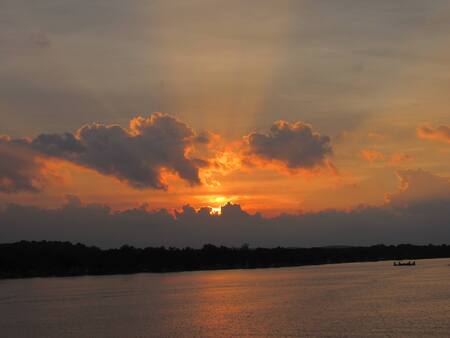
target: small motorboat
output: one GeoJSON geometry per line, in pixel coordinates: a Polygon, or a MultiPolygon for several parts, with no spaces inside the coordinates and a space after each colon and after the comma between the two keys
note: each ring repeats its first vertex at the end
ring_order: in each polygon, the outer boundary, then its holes
{"type": "Polygon", "coordinates": [[[414,266],[416,265],[415,261],[411,261],[405,262],[397,261],[399,262],[395,262],[394,261],[393,266],[414,266]]]}

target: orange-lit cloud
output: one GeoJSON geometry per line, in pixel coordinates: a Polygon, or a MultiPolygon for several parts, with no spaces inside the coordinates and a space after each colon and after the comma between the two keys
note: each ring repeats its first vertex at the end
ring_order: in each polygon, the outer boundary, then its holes
{"type": "Polygon", "coordinates": [[[384,154],[381,152],[376,150],[368,149],[362,149],[360,153],[362,158],[366,160],[367,162],[372,163],[376,162],[377,161],[383,161],[385,158],[384,154]]]}
{"type": "Polygon", "coordinates": [[[409,155],[404,153],[398,152],[392,154],[389,160],[389,164],[393,166],[396,166],[412,160],[412,156],[409,155]]]}
{"type": "Polygon", "coordinates": [[[421,126],[417,128],[417,134],[419,138],[427,140],[444,142],[445,143],[450,143],[450,126],[442,125],[436,127],[435,128],[427,126],[421,126]]]}
{"type": "Polygon", "coordinates": [[[254,132],[245,137],[248,148],[245,153],[253,159],[253,163],[259,164],[266,163],[276,163],[280,164],[290,171],[301,170],[312,170],[317,168],[329,166],[330,164],[329,158],[333,152],[331,143],[329,137],[313,131],[311,125],[299,121],[291,123],[281,120],[275,122],[271,127],[268,133],[254,132]]]}
{"type": "MultiPolygon", "coordinates": [[[[67,193],[77,194],[90,202],[109,203],[115,210],[150,202],[155,206],[174,208],[182,203],[189,202],[197,208],[207,206],[217,211],[221,204],[230,201],[244,204],[248,210],[261,210],[267,214],[273,214],[291,209],[299,209],[303,197],[292,198],[283,194],[291,190],[289,194],[295,194],[295,189],[307,190],[327,186],[330,182],[329,178],[336,174],[336,170],[330,160],[331,146],[328,138],[312,131],[311,126],[299,122],[295,123],[276,122],[269,134],[252,133],[252,138],[263,135],[269,139],[269,148],[265,153],[263,145],[254,140],[249,144],[248,137],[232,140],[225,139],[220,135],[207,131],[196,133],[184,123],[165,114],[154,114],[147,118],[139,117],[132,120],[128,129],[115,125],[89,124],[72,134],[42,134],[33,139],[19,140],[3,137],[4,143],[17,145],[24,151],[31,152],[40,159],[40,177],[46,178],[46,200],[54,201],[67,193]],[[186,186],[183,182],[190,180],[180,174],[180,168],[172,158],[189,161],[195,166],[200,184],[186,186]],[[153,181],[146,180],[146,176],[140,176],[140,171],[157,179],[158,187],[170,187],[170,189],[156,189],[149,195],[140,187],[154,188],[153,181]],[[299,186],[289,183],[294,173],[299,186]],[[165,161],[163,165],[156,161],[161,157],[165,161]],[[285,152],[278,155],[277,150],[285,152]],[[54,182],[50,188],[48,182],[54,182]],[[328,174],[322,177],[325,170],[328,174]]],[[[15,201],[31,201],[23,196],[18,196],[15,201]]],[[[50,205],[43,200],[35,203],[45,206],[50,205]]]]}
{"type": "Polygon", "coordinates": [[[92,124],[86,125],[74,133],[58,134],[42,134],[33,139],[14,139],[3,137],[4,143],[20,145],[22,150],[34,153],[40,162],[40,177],[45,178],[39,188],[46,187],[45,196],[37,202],[22,194],[9,200],[20,202],[29,202],[41,206],[59,205],[61,197],[68,193],[78,195],[90,203],[98,202],[108,204],[117,211],[149,202],[153,207],[173,208],[188,202],[196,208],[208,206],[217,212],[222,204],[229,201],[243,204],[247,210],[260,211],[267,215],[275,215],[284,211],[301,209],[307,192],[316,189],[324,189],[333,183],[338,173],[330,159],[331,151],[330,139],[313,131],[311,126],[301,123],[276,122],[268,134],[252,133],[253,137],[263,135],[269,139],[270,149],[264,152],[264,147],[253,140],[250,145],[247,137],[229,140],[209,131],[197,133],[181,121],[164,114],[154,114],[147,118],[141,117],[133,119],[127,129],[114,125],[92,124]],[[130,180],[143,180],[136,172],[147,170],[146,163],[154,164],[156,156],[174,157],[164,150],[175,149],[196,167],[200,184],[186,185],[186,177],[182,177],[175,166],[156,166],[159,187],[169,188],[149,190],[139,188],[155,188],[147,182],[145,186],[130,180]],[[143,140],[139,139],[146,133],[150,134],[143,140]],[[279,155],[275,150],[285,151],[279,155]]]}
{"type": "MultiPolygon", "coordinates": [[[[36,191],[46,188],[40,200],[32,199],[32,194],[21,194],[27,188],[7,189],[18,194],[0,197],[0,201],[27,202],[41,206],[60,205],[61,197],[67,194],[77,195],[89,203],[101,203],[109,205],[114,210],[122,210],[148,203],[153,208],[167,208],[171,210],[188,203],[197,210],[207,206],[217,213],[223,204],[230,201],[241,205],[250,212],[260,212],[265,216],[274,216],[287,211],[306,211],[316,212],[329,208],[345,210],[360,204],[381,205],[386,192],[395,187],[395,178],[392,167],[399,168],[411,163],[411,155],[395,150],[390,144],[383,145],[383,152],[370,148],[364,148],[359,155],[370,163],[381,163],[376,166],[358,166],[354,155],[358,145],[346,152],[346,144],[336,144],[336,156],[330,138],[314,130],[311,125],[300,122],[276,121],[269,130],[250,133],[246,136],[228,139],[219,134],[208,131],[196,132],[187,124],[169,115],[157,113],[146,117],[138,117],[131,120],[127,128],[116,125],[93,124],[85,125],[75,133],[57,134],[42,134],[33,139],[16,139],[5,136],[0,138],[1,142],[31,156],[38,168],[34,171],[24,171],[36,191]],[[183,163],[194,168],[190,176],[183,163]],[[341,168],[338,174],[333,162],[341,168]],[[343,162],[340,157],[346,153],[347,157],[343,162]]],[[[367,131],[358,135],[363,139],[367,139],[367,131]]],[[[402,149],[410,151],[406,144],[401,144],[402,149]]],[[[12,186],[10,182],[3,181],[3,186],[12,186]]]]}
{"type": "Polygon", "coordinates": [[[189,126],[173,117],[165,114],[155,113],[146,118],[140,117],[132,119],[128,130],[116,125],[91,124],[83,126],[74,134],[42,134],[37,137],[29,144],[31,148],[48,156],[63,159],[94,169],[102,174],[114,176],[136,188],[168,189],[161,175],[163,169],[175,173],[182,179],[192,185],[200,185],[199,168],[207,165],[206,161],[193,157],[188,157],[189,151],[196,139],[197,135],[189,126]]]}
{"type": "MultiPolygon", "coordinates": [[[[37,156],[33,152],[18,145],[0,141],[0,192],[10,193],[23,192],[36,192],[40,191],[45,183],[45,175],[43,175],[44,166],[42,162],[38,160],[37,156]]],[[[9,141],[6,137],[2,139],[9,141]]]]}
{"type": "Polygon", "coordinates": [[[363,149],[360,153],[361,157],[369,163],[371,164],[377,162],[383,162],[391,166],[398,166],[403,164],[411,160],[412,156],[402,152],[394,152],[389,156],[383,152],[371,149],[363,149]]]}
{"type": "Polygon", "coordinates": [[[404,204],[426,200],[445,199],[450,199],[450,180],[446,177],[439,176],[423,170],[398,170],[397,174],[399,181],[399,185],[397,191],[393,193],[386,194],[386,200],[393,204],[404,204]]]}
{"type": "Polygon", "coordinates": [[[239,140],[228,141],[215,134],[210,134],[207,155],[209,166],[201,169],[200,174],[203,182],[210,187],[220,187],[223,177],[238,171],[254,176],[259,170],[271,170],[283,175],[298,175],[305,177],[321,175],[325,173],[329,176],[337,176],[337,170],[331,161],[332,149],[330,138],[313,131],[311,126],[302,122],[289,123],[284,121],[276,121],[268,133],[253,132],[239,140]]]}
{"type": "Polygon", "coordinates": [[[32,149],[29,145],[29,140],[22,139],[16,140],[4,137],[0,142],[0,192],[9,193],[17,193],[24,192],[41,193],[50,186],[55,187],[66,187],[71,181],[71,174],[68,168],[71,167],[71,171],[79,172],[82,168],[65,160],[47,156],[32,149]]]}

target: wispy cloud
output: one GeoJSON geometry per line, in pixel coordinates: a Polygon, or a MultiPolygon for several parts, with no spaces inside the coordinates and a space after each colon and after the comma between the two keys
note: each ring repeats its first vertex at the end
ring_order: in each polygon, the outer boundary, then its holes
{"type": "Polygon", "coordinates": [[[383,161],[385,158],[384,154],[381,152],[376,150],[370,149],[362,149],[360,153],[362,158],[366,160],[367,162],[372,163],[378,161],[383,161]]]}
{"type": "Polygon", "coordinates": [[[424,126],[419,126],[417,129],[417,134],[419,138],[427,140],[436,141],[442,142],[450,144],[450,126],[442,125],[440,125],[436,127],[424,126]]]}

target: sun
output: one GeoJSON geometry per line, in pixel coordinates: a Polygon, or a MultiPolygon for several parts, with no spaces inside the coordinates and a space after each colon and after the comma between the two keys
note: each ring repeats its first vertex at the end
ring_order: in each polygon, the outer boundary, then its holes
{"type": "Polygon", "coordinates": [[[221,207],[226,203],[227,199],[225,196],[220,196],[215,195],[217,196],[210,196],[208,199],[209,208],[211,209],[210,213],[213,215],[220,215],[221,213],[221,207]]]}
{"type": "Polygon", "coordinates": [[[220,215],[221,213],[221,206],[217,207],[209,207],[210,209],[210,214],[213,215],[220,215]]]}
{"type": "Polygon", "coordinates": [[[206,196],[202,196],[202,199],[204,204],[202,205],[207,205],[210,210],[210,214],[213,215],[221,215],[222,207],[228,203],[237,200],[238,196],[233,196],[213,195],[210,195],[206,196]]]}

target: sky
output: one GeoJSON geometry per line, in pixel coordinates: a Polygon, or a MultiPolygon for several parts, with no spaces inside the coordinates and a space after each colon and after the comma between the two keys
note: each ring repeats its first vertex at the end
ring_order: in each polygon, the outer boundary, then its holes
{"type": "Polygon", "coordinates": [[[238,1],[58,0],[1,0],[0,9],[0,233],[3,241],[26,239],[64,239],[111,247],[127,241],[136,245],[199,245],[209,242],[231,245],[247,243],[263,246],[292,245],[375,244],[381,242],[448,243],[450,239],[450,25],[450,3],[446,1],[324,1],[238,1]],[[120,229],[119,222],[124,222],[130,227],[120,229]]]}

